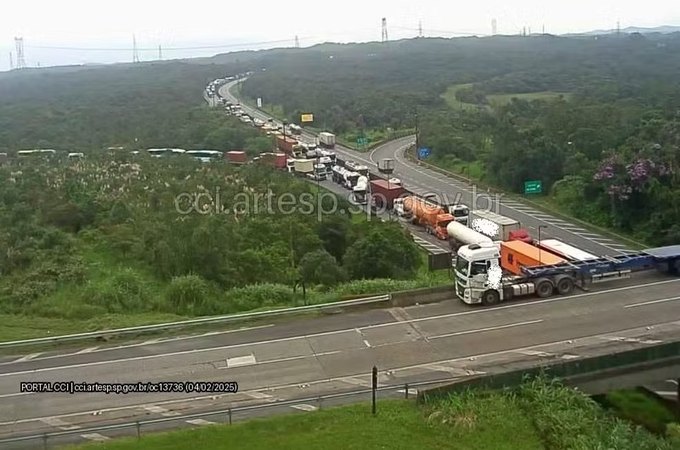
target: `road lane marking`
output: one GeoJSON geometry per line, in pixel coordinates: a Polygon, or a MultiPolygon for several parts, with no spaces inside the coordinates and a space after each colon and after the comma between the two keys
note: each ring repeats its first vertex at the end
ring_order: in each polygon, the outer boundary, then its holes
{"type": "Polygon", "coordinates": [[[661,340],[632,338],[628,337],[610,336],[605,335],[598,338],[609,341],[621,342],[632,343],[636,343],[652,345],[658,344],[664,342],[661,340]]]}
{"type": "Polygon", "coordinates": [[[202,426],[209,425],[214,425],[217,423],[201,419],[200,418],[196,419],[186,420],[186,422],[190,424],[202,426]]]}
{"type": "MultiPolygon", "coordinates": [[[[315,358],[323,356],[333,355],[334,354],[341,353],[341,351],[330,351],[328,352],[315,353],[313,354],[296,356],[266,360],[256,361],[255,365],[260,365],[276,363],[298,360],[305,359],[315,358]]],[[[228,369],[230,367],[218,367],[218,370],[228,369]]]]}
{"type": "MultiPolygon", "coordinates": [[[[522,351],[566,344],[572,346],[578,341],[586,341],[602,337],[601,333],[564,340],[554,341],[535,345],[473,355],[460,356],[455,358],[399,367],[389,368],[393,372],[411,370],[421,368],[426,368],[430,366],[463,362],[468,363],[473,360],[516,353],[522,351]]],[[[269,387],[270,390],[293,388],[299,388],[302,383],[307,385],[334,382],[345,382],[351,384],[358,384],[369,388],[371,383],[362,381],[354,377],[367,376],[367,373],[359,373],[351,376],[338,377],[307,381],[301,380],[294,383],[269,387]]],[[[96,413],[105,413],[139,408],[146,405],[136,405],[123,406],[107,408],[90,411],[84,411],[64,414],[52,417],[61,418],[74,417],[96,413]]],[[[211,395],[161,401],[155,403],[165,405],[188,401],[215,400],[215,398],[232,397],[233,394],[211,395]]],[[[0,422],[0,426],[5,426],[40,421],[45,418],[27,418],[4,422],[0,422]]],[[[272,399],[269,395],[254,390],[240,392],[243,394],[258,399],[272,399]]],[[[618,331],[622,333],[634,331],[642,331],[645,327],[637,327],[618,331]]],[[[680,325],[680,321],[672,321],[654,325],[656,326],[673,325],[680,325]]]]}
{"type": "Polygon", "coordinates": [[[56,417],[48,417],[40,419],[39,420],[48,425],[66,431],[78,429],[80,428],[80,426],[68,423],[55,416],[56,417]]]}
{"type": "Polygon", "coordinates": [[[298,409],[300,410],[309,412],[317,410],[317,407],[307,404],[300,404],[298,405],[291,405],[292,408],[298,409]]]}
{"type": "Polygon", "coordinates": [[[678,385],[678,381],[677,380],[669,379],[670,380],[666,380],[666,382],[669,382],[676,385],[676,386],[678,385]]]}
{"type": "MultiPolygon", "coordinates": [[[[418,394],[418,390],[409,388],[408,390],[408,394],[410,395],[414,395],[414,396],[418,394]]],[[[405,389],[401,389],[396,391],[399,393],[405,394],[406,392],[406,390],[405,389]]]]}
{"type": "MultiPolygon", "coordinates": [[[[13,372],[0,373],[0,378],[5,377],[69,369],[152,359],[214,351],[284,342],[323,336],[327,336],[354,332],[356,326],[352,328],[302,335],[216,347],[205,348],[132,357],[85,363],[51,367],[13,372]]],[[[369,325],[361,327],[362,330],[412,323],[478,314],[493,313],[507,309],[536,306],[554,302],[568,301],[612,293],[646,288],[652,286],[659,286],[671,283],[680,283],[680,279],[673,279],[632,286],[628,286],[595,292],[589,292],[581,294],[568,296],[558,296],[551,298],[539,300],[529,300],[524,302],[486,308],[413,319],[402,321],[387,322],[380,324],[369,325]]]]}
{"type": "Polygon", "coordinates": [[[659,299],[645,302],[632,304],[628,305],[625,305],[624,308],[631,308],[649,305],[667,302],[680,300],[680,297],[673,297],[671,298],[659,299]]]}
{"type": "Polygon", "coordinates": [[[86,348],[76,352],[75,354],[83,354],[92,352],[98,349],[100,347],[98,346],[94,347],[92,347],[86,348]]]}
{"type": "MultiPolygon", "coordinates": [[[[231,330],[205,333],[205,334],[177,337],[165,339],[164,344],[171,342],[186,340],[221,334],[228,334],[238,332],[267,328],[275,326],[273,323],[259,326],[248,327],[231,330]]],[[[118,350],[137,347],[148,345],[145,341],[141,343],[139,343],[96,349],[97,347],[92,348],[91,352],[98,353],[107,351],[118,350]]],[[[47,356],[38,360],[42,361],[58,358],[73,356],[77,354],[84,353],[83,351],[73,353],[61,354],[47,356]]],[[[0,366],[17,363],[17,361],[0,362],[0,366]]]]}
{"type": "Polygon", "coordinates": [[[504,329],[521,326],[529,325],[544,322],[540,318],[539,320],[535,320],[515,323],[497,326],[492,327],[488,327],[451,333],[441,335],[431,336],[427,337],[430,340],[456,336],[477,333],[504,329]]]}
{"type": "Polygon", "coordinates": [[[272,395],[257,391],[254,391],[250,392],[244,392],[244,394],[251,397],[252,398],[260,400],[274,401],[274,397],[272,395]]]}
{"type": "Polygon", "coordinates": [[[176,411],[172,411],[157,405],[148,405],[141,407],[145,410],[152,413],[160,414],[166,417],[170,417],[180,415],[180,413],[176,411]]]}
{"type": "Polygon", "coordinates": [[[256,364],[257,362],[253,354],[243,356],[230,358],[226,358],[226,363],[228,368],[237,367],[247,366],[256,364]]]}
{"type": "Polygon", "coordinates": [[[82,438],[95,441],[99,441],[100,442],[109,440],[109,438],[105,436],[98,433],[87,433],[89,434],[84,434],[80,435],[82,438]]]}
{"type": "Polygon", "coordinates": [[[40,353],[35,353],[26,355],[20,358],[13,361],[11,361],[11,363],[15,363],[29,361],[33,359],[42,354],[42,352],[38,352],[40,353]]]}

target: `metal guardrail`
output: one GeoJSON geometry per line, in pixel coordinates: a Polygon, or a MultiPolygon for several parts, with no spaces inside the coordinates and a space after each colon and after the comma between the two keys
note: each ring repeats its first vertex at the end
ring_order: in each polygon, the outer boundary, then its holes
{"type": "MultiPolygon", "coordinates": [[[[74,435],[80,435],[105,431],[111,431],[130,428],[135,428],[139,439],[141,435],[141,427],[156,424],[183,421],[208,417],[221,416],[228,417],[228,423],[232,424],[232,418],[235,413],[285,406],[292,406],[317,402],[320,410],[321,401],[337,398],[345,398],[372,393],[372,389],[368,388],[346,392],[271,402],[253,405],[237,407],[206,412],[189,414],[115,424],[37,434],[20,436],[0,439],[0,445],[35,440],[42,440],[46,449],[48,439],[53,438],[74,435]]],[[[452,377],[448,378],[419,382],[378,386],[377,391],[379,392],[404,390],[405,399],[410,399],[409,391],[413,388],[450,382],[452,377]]]]}
{"type": "Polygon", "coordinates": [[[269,317],[313,311],[368,305],[373,305],[385,302],[389,302],[391,298],[390,294],[381,295],[351,300],[304,306],[265,311],[207,317],[182,321],[116,329],[40,338],[16,341],[0,342],[0,348],[6,348],[49,343],[73,341],[116,335],[122,335],[166,330],[207,324],[226,323],[265,317],[269,317]]]}

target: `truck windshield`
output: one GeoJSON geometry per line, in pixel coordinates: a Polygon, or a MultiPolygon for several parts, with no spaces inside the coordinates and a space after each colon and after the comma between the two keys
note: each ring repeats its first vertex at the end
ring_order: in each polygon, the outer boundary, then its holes
{"type": "Polygon", "coordinates": [[[458,209],[454,209],[453,214],[456,217],[465,217],[469,215],[469,209],[465,208],[456,208],[458,209]]]}
{"type": "Polygon", "coordinates": [[[461,274],[462,275],[466,277],[468,276],[469,261],[460,256],[457,256],[455,266],[455,270],[461,274]]]}
{"type": "Polygon", "coordinates": [[[471,267],[470,276],[480,275],[481,274],[485,274],[487,271],[487,265],[485,261],[480,261],[476,262],[472,262],[471,267]]]}

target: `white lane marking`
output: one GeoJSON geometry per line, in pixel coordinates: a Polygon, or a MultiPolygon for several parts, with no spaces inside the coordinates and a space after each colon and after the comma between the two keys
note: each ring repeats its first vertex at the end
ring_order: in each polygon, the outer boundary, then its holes
{"type": "Polygon", "coordinates": [[[83,349],[75,353],[76,354],[81,354],[93,352],[99,348],[98,346],[94,347],[91,347],[83,349]]]}
{"type": "Polygon", "coordinates": [[[670,298],[667,298],[654,300],[645,302],[626,305],[623,307],[627,308],[631,308],[649,305],[667,302],[680,300],[680,297],[674,297],[670,298]]]}
{"type": "Polygon", "coordinates": [[[98,433],[87,433],[89,434],[84,434],[80,435],[82,438],[94,441],[98,441],[100,442],[104,441],[109,440],[109,438],[105,436],[98,433]]]}
{"type": "MultiPolygon", "coordinates": [[[[173,342],[210,336],[220,334],[228,334],[237,332],[255,330],[274,326],[274,324],[268,324],[266,325],[256,326],[218,332],[209,332],[204,334],[178,337],[166,339],[163,343],[173,342]]],[[[101,348],[96,350],[92,350],[92,352],[97,353],[114,350],[124,349],[149,345],[143,341],[142,343],[138,343],[111,347],[101,348]]],[[[71,356],[81,353],[80,351],[75,353],[61,354],[47,356],[39,359],[40,361],[71,356]]],[[[0,366],[9,364],[13,364],[17,361],[1,362],[0,366]]]]}
{"type": "MultiPolygon", "coordinates": [[[[326,356],[341,353],[341,351],[331,351],[325,352],[312,354],[281,358],[269,360],[260,361],[256,361],[255,365],[260,365],[276,363],[284,362],[303,359],[316,358],[322,356],[326,356]]],[[[228,367],[220,367],[217,369],[228,369],[228,367]]]]}
{"type": "Polygon", "coordinates": [[[259,399],[264,400],[273,401],[273,396],[265,393],[256,391],[252,391],[252,392],[243,393],[255,399],[259,399]]]}
{"type": "Polygon", "coordinates": [[[371,346],[369,342],[365,339],[364,338],[363,342],[366,347],[370,348],[371,346]]]}
{"type": "Polygon", "coordinates": [[[148,406],[143,406],[143,409],[149,412],[164,415],[162,416],[170,417],[180,415],[180,413],[175,411],[172,411],[157,405],[146,405],[148,406]]]}
{"type": "Polygon", "coordinates": [[[15,363],[29,361],[33,359],[42,354],[42,352],[38,352],[40,353],[35,353],[26,355],[22,357],[11,362],[11,363],[15,363]]]}
{"type": "Polygon", "coordinates": [[[226,359],[226,363],[228,368],[245,366],[257,364],[254,354],[245,355],[245,356],[229,358],[226,359]]]}
{"type": "Polygon", "coordinates": [[[202,419],[199,418],[197,419],[186,420],[186,422],[190,424],[203,426],[206,425],[214,425],[217,423],[213,422],[212,422],[202,419]]]}
{"type": "Polygon", "coordinates": [[[554,354],[540,351],[530,350],[522,350],[524,351],[515,352],[517,353],[529,356],[550,357],[554,356],[554,354]]]}
{"type": "Polygon", "coordinates": [[[65,431],[79,429],[80,426],[68,423],[55,416],[56,417],[48,417],[40,419],[39,420],[48,425],[54,427],[58,428],[65,431]]]}
{"type": "Polygon", "coordinates": [[[540,319],[536,320],[507,324],[498,326],[463,331],[428,337],[429,340],[449,337],[470,334],[498,330],[527,325],[540,323],[544,320],[540,319]]]}
{"type": "Polygon", "coordinates": [[[600,339],[611,341],[619,342],[636,343],[652,345],[662,343],[662,340],[648,339],[642,339],[625,337],[613,336],[609,336],[603,335],[605,336],[600,336],[600,339]]]}
{"type": "Polygon", "coordinates": [[[300,404],[298,405],[291,405],[292,408],[298,409],[300,410],[309,412],[317,410],[317,407],[307,404],[300,404]]]}
{"type": "MultiPolygon", "coordinates": [[[[418,390],[417,389],[413,389],[409,388],[408,390],[408,394],[411,395],[416,395],[418,394],[418,390]]],[[[396,392],[404,394],[406,393],[406,391],[405,389],[401,389],[396,392]]]]}
{"type": "Polygon", "coordinates": [[[666,382],[669,382],[673,384],[678,385],[678,381],[677,380],[669,379],[670,380],[666,380],[666,382]]]}
{"type": "MultiPolygon", "coordinates": [[[[214,347],[133,357],[60,366],[49,367],[38,369],[4,373],[0,373],[0,377],[4,377],[76,368],[119,363],[190,354],[267,344],[293,341],[295,340],[353,332],[357,328],[353,328],[295,336],[218,347],[214,347]]],[[[678,279],[653,282],[636,286],[629,286],[563,297],[559,296],[541,300],[533,300],[485,309],[473,310],[400,321],[389,322],[361,327],[363,330],[389,326],[402,325],[406,323],[414,323],[445,318],[497,312],[507,309],[535,306],[554,302],[574,300],[617,292],[633,290],[673,283],[680,283],[678,279]]]]}
{"type": "MultiPolygon", "coordinates": [[[[583,341],[603,337],[597,333],[572,339],[556,341],[540,344],[480,354],[464,356],[450,359],[399,367],[388,368],[393,372],[410,370],[429,367],[434,365],[449,364],[464,362],[468,363],[472,360],[510,354],[528,350],[566,344],[573,345],[577,341],[583,341]]],[[[357,384],[370,387],[370,383],[362,381],[353,377],[366,376],[365,372],[349,376],[307,381],[299,381],[295,383],[268,387],[273,390],[299,387],[303,383],[308,385],[335,382],[345,382],[351,384],[357,384]]],[[[86,411],[63,414],[54,417],[63,418],[119,411],[144,407],[140,404],[86,411]]],[[[211,395],[161,401],[156,404],[172,404],[180,402],[207,400],[213,400],[224,397],[233,397],[234,394],[224,394],[222,395],[211,395]]],[[[0,422],[0,426],[13,425],[38,421],[45,418],[28,418],[5,422],[0,422]]],[[[258,399],[267,398],[271,400],[272,396],[256,391],[243,391],[242,394],[258,399]]],[[[672,321],[659,324],[656,326],[671,325],[680,325],[680,321],[672,321]]],[[[619,330],[621,332],[640,331],[641,327],[619,330]]]]}
{"type": "Polygon", "coordinates": [[[673,391],[654,391],[656,394],[662,396],[667,397],[676,398],[677,394],[677,392],[673,391]]]}

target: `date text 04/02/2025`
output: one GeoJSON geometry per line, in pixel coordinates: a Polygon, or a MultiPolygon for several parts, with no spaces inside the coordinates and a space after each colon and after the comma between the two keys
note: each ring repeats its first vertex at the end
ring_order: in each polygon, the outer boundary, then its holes
{"type": "Polygon", "coordinates": [[[139,393],[238,393],[238,383],[231,381],[226,382],[212,381],[183,381],[179,382],[167,381],[161,382],[115,383],[92,383],[69,381],[34,381],[20,383],[20,393],[67,393],[71,394],[82,393],[130,394],[139,393]]]}

